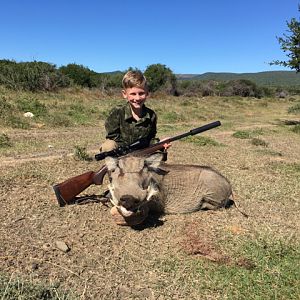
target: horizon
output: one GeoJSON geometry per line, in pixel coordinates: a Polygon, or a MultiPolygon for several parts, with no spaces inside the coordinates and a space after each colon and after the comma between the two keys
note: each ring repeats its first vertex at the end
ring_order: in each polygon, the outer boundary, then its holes
{"type": "Polygon", "coordinates": [[[41,61],[54,64],[58,67],[72,63],[84,66],[98,73],[111,72],[118,70],[125,70],[131,67],[144,70],[150,65],[159,63],[167,66],[176,74],[235,73],[253,73],[273,71],[287,71],[291,69],[280,66],[269,66],[270,61],[277,60],[283,61],[287,59],[276,37],[282,37],[288,31],[287,22],[293,18],[298,18],[298,0],[276,1],[267,0],[242,3],[237,0],[233,0],[228,3],[218,0],[213,3],[201,3],[195,0],[188,0],[183,3],[178,0],[168,0],[161,2],[153,0],[150,4],[134,0],[126,2],[115,0],[108,3],[100,3],[94,0],[83,1],[79,0],[72,1],[66,0],[62,2],[55,0],[48,3],[32,0],[21,2],[12,0],[2,3],[0,14],[0,32],[2,39],[0,58],[21,62],[28,61],[41,61]]]}
{"type": "MultiPolygon", "coordinates": [[[[173,73],[176,75],[187,75],[194,76],[192,75],[198,76],[196,75],[201,75],[209,73],[218,74],[236,74],[240,75],[245,74],[255,74],[259,73],[278,72],[284,72],[295,73],[296,75],[296,72],[288,69],[284,70],[274,70],[268,71],[248,72],[225,72],[227,71],[221,72],[212,72],[208,71],[203,73],[173,73]]],[[[39,62],[48,63],[53,65],[57,68],[64,66],[66,66],[69,64],[58,66],[54,63],[50,62],[40,61],[32,60],[34,61],[20,61],[12,60],[5,58],[0,58],[0,62],[2,60],[7,60],[12,61],[18,63],[22,63],[39,62]]],[[[99,74],[112,73],[122,72],[126,72],[126,70],[121,70],[98,72],[92,69],[88,69],[91,71],[95,72],[99,74]]]]}

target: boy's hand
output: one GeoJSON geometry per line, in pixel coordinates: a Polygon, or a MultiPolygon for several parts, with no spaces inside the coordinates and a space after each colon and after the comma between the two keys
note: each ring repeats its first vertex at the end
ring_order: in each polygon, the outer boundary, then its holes
{"type": "MultiPolygon", "coordinates": [[[[163,145],[165,152],[170,146],[171,148],[171,143],[167,143],[163,144],[163,145]]],[[[170,138],[168,136],[167,138],[163,138],[160,142],[164,142],[162,141],[167,140],[170,138]]]]}

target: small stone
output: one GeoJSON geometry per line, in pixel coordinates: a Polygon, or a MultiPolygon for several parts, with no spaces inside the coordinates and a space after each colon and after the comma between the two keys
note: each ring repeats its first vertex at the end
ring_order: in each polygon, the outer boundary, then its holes
{"type": "Polygon", "coordinates": [[[66,253],[67,252],[71,250],[67,244],[65,242],[61,241],[56,241],[55,244],[56,244],[56,248],[66,253]]]}
{"type": "Polygon", "coordinates": [[[32,267],[31,265],[33,271],[38,269],[39,266],[38,263],[34,263],[36,262],[32,263],[32,267]]]}
{"type": "Polygon", "coordinates": [[[34,114],[30,112],[26,112],[25,114],[24,112],[24,117],[29,118],[33,118],[34,116],[34,114]]]}
{"type": "Polygon", "coordinates": [[[48,243],[46,243],[42,245],[42,249],[46,251],[50,249],[51,249],[51,245],[48,243]]]}

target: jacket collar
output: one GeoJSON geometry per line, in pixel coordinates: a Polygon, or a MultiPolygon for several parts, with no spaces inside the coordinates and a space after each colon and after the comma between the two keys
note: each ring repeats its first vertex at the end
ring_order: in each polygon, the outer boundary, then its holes
{"type": "MultiPolygon", "coordinates": [[[[128,120],[132,118],[132,114],[130,105],[127,101],[127,104],[125,106],[125,120],[128,120]]],[[[142,116],[140,120],[144,120],[151,117],[150,116],[150,115],[147,108],[144,103],[142,110],[142,116]]]]}

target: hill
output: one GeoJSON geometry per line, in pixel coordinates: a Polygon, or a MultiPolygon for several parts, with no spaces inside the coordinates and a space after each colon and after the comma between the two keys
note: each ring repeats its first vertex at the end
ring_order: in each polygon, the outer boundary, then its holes
{"type": "Polygon", "coordinates": [[[224,81],[242,79],[250,80],[258,85],[271,86],[300,86],[300,74],[298,74],[293,71],[264,71],[266,72],[248,73],[217,73],[209,72],[201,74],[178,74],[177,77],[180,80],[209,80],[224,81]]]}

